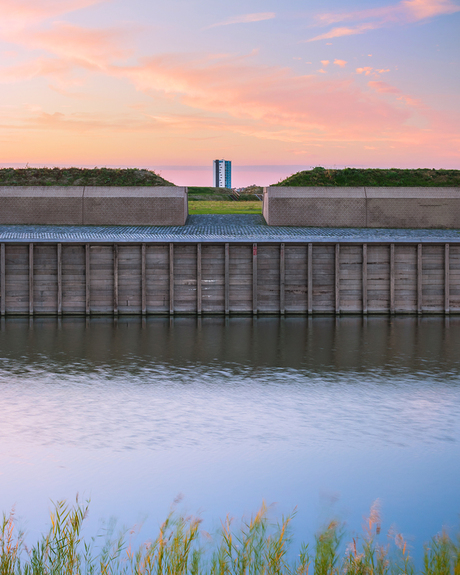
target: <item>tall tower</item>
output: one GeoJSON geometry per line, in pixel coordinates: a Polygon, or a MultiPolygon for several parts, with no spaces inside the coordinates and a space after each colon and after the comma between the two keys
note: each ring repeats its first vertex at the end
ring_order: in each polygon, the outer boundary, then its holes
{"type": "Polygon", "coordinates": [[[231,161],[223,160],[213,160],[213,187],[220,187],[231,188],[231,161]]]}

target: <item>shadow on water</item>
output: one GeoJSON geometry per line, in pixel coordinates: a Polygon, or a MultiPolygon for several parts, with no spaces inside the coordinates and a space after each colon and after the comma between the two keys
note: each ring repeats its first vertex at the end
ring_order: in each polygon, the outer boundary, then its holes
{"type": "Polygon", "coordinates": [[[367,318],[347,316],[343,317],[232,318],[214,317],[151,317],[144,319],[135,317],[111,318],[34,318],[2,318],[0,325],[0,358],[7,370],[26,369],[31,365],[60,372],[78,372],[104,368],[108,374],[126,372],[132,374],[154,364],[176,368],[221,366],[254,370],[292,369],[310,373],[374,373],[379,372],[442,375],[443,379],[460,374],[460,318],[428,317],[377,317],[367,318]]]}

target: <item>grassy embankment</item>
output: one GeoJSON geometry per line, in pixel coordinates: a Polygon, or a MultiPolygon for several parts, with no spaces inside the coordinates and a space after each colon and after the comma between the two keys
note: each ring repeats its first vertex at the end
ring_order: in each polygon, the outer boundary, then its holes
{"type": "Polygon", "coordinates": [[[90,169],[76,168],[27,168],[23,169],[3,168],[0,172],[0,186],[173,186],[174,184],[164,179],[153,171],[134,169],[121,169],[99,168],[90,169]]]}
{"type": "MultiPolygon", "coordinates": [[[[95,546],[96,537],[89,541],[83,540],[82,527],[88,508],[77,504],[73,508],[62,502],[56,505],[51,517],[51,528],[34,547],[25,547],[22,533],[17,531],[13,514],[5,516],[0,524],[0,574],[5,575],[129,575],[307,575],[413,575],[415,571],[408,546],[402,535],[392,532],[384,544],[379,544],[380,522],[378,506],[374,505],[360,537],[354,536],[343,554],[341,544],[344,537],[343,526],[334,520],[315,537],[315,544],[311,551],[303,544],[295,555],[288,551],[291,539],[290,524],[292,516],[285,518],[276,526],[268,522],[265,506],[251,520],[242,522],[240,527],[235,527],[229,518],[223,522],[220,531],[213,536],[200,531],[200,519],[171,514],[161,526],[157,538],[136,546],[130,539],[132,531],[120,535],[116,540],[106,540],[100,548],[95,546]]],[[[423,575],[458,575],[460,571],[460,539],[456,543],[444,532],[435,536],[424,548],[423,575]]]]}
{"type": "Polygon", "coordinates": [[[346,187],[350,186],[363,187],[375,187],[381,186],[390,187],[460,187],[460,170],[410,169],[368,169],[348,168],[339,170],[317,167],[311,170],[298,172],[279,182],[276,186],[331,186],[346,187]]]}

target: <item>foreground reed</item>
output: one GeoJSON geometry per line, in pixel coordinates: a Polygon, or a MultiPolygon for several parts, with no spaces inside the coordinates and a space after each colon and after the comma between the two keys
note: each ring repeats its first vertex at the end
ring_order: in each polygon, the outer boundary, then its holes
{"type": "MultiPolygon", "coordinates": [[[[118,539],[108,539],[102,547],[96,548],[96,538],[85,541],[82,535],[82,527],[88,512],[88,505],[74,504],[58,501],[51,514],[51,527],[36,545],[30,548],[24,543],[24,534],[17,530],[14,514],[4,515],[0,527],[0,575],[129,575],[282,575],[412,575],[415,571],[406,540],[398,533],[389,533],[385,546],[378,543],[381,528],[378,505],[374,503],[361,536],[352,538],[344,552],[339,552],[344,542],[343,526],[334,521],[315,537],[315,544],[310,552],[308,545],[302,545],[296,556],[289,549],[291,541],[290,525],[293,514],[274,526],[267,518],[267,509],[264,505],[255,516],[236,527],[228,516],[218,533],[213,537],[200,528],[200,520],[172,512],[160,528],[155,540],[145,542],[134,548],[129,533],[120,535],[118,539]]],[[[423,575],[460,575],[460,541],[455,542],[443,531],[424,546],[423,575]]]]}

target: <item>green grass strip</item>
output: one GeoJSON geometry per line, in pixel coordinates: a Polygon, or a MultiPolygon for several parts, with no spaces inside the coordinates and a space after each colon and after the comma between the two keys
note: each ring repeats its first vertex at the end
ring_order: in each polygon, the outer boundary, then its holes
{"type": "Polygon", "coordinates": [[[194,201],[189,198],[188,206],[189,214],[262,214],[262,201],[194,201]]]}

